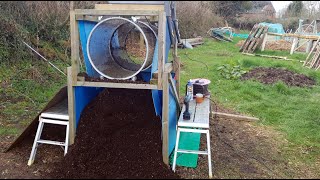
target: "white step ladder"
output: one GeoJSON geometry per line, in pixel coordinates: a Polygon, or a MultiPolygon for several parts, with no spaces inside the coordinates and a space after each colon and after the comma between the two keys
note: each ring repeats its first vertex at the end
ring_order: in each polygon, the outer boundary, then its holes
{"type": "Polygon", "coordinates": [[[64,155],[68,154],[67,153],[69,142],[69,123],[68,106],[68,102],[66,98],[65,100],[60,103],[59,103],[46,111],[40,114],[39,119],[39,123],[36,134],[32,149],[29,160],[28,161],[28,166],[30,166],[33,164],[38,146],[41,144],[60,145],[58,146],[64,147],[64,155]],[[45,123],[61,125],[65,125],[66,127],[66,133],[65,142],[63,142],[47,140],[40,139],[42,133],[43,127],[45,123]]]}

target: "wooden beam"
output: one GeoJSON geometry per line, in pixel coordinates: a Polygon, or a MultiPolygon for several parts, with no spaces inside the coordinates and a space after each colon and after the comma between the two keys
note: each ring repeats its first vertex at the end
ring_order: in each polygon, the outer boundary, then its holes
{"type": "Polygon", "coordinates": [[[99,22],[98,16],[83,15],[78,15],[77,13],[76,18],[76,20],[84,20],[88,21],[99,22]]]}
{"type": "Polygon", "coordinates": [[[258,54],[244,53],[242,53],[243,55],[254,56],[264,57],[268,58],[281,59],[289,61],[295,61],[304,62],[306,61],[302,61],[293,59],[288,59],[287,57],[277,56],[273,56],[258,54]]]}
{"type": "Polygon", "coordinates": [[[99,87],[116,88],[134,89],[158,89],[157,86],[158,85],[148,84],[143,84],[125,83],[121,83],[103,82],[99,82],[81,81],[77,81],[76,84],[76,86],[94,87],[99,87]]]}
{"type": "Polygon", "coordinates": [[[145,10],[154,11],[164,11],[164,5],[152,5],[134,4],[95,4],[95,9],[100,10],[114,10],[131,11],[131,10],[138,11],[136,10],[141,11],[145,10]]]}
{"type": "Polygon", "coordinates": [[[68,86],[67,84],[68,98],[68,105],[69,123],[69,134],[70,132],[69,141],[70,145],[72,145],[74,142],[76,134],[76,121],[75,108],[75,104],[74,89],[72,79],[72,67],[68,67],[67,70],[67,78],[68,86]]]}
{"type": "Polygon", "coordinates": [[[169,85],[168,78],[169,74],[165,72],[162,76],[163,93],[162,98],[163,103],[162,108],[162,150],[163,162],[167,165],[169,166],[169,154],[168,150],[169,144],[169,105],[169,85]]]}
{"type": "Polygon", "coordinates": [[[79,34],[78,27],[78,23],[76,20],[75,13],[72,9],[72,11],[70,11],[70,30],[71,48],[71,63],[72,71],[71,75],[73,80],[72,81],[72,82],[76,82],[77,74],[78,74],[80,70],[79,63],[80,56],[79,55],[79,34]]]}
{"type": "Polygon", "coordinates": [[[233,114],[218,112],[213,112],[212,114],[214,115],[215,114],[221,117],[232,118],[238,120],[253,121],[257,121],[260,119],[258,118],[245,116],[233,114]]]}
{"type": "Polygon", "coordinates": [[[96,15],[100,16],[105,15],[124,15],[122,16],[129,15],[146,16],[152,16],[159,15],[159,11],[145,10],[129,10],[125,11],[121,10],[105,10],[87,9],[75,9],[75,14],[82,15],[96,15]]]}
{"type": "Polygon", "coordinates": [[[161,89],[162,89],[162,84],[163,80],[162,75],[164,71],[165,56],[165,52],[166,46],[165,48],[166,23],[166,17],[165,12],[161,11],[159,14],[158,37],[158,88],[161,89]]]}
{"type": "MultiPolygon", "coordinates": [[[[164,69],[164,71],[169,72],[171,72],[173,70],[173,66],[172,63],[166,63],[164,69]]],[[[156,70],[153,74],[154,79],[155,78],[158,78],[158,72],[160,71],[156,70]]]]}
{"type": "Polygon", "coordinates": [[[290,33],[281,34],[277,33],[268,32],[268,35],[274,36],[289,37],[293,37],[305,39],[317,40],[319,37],[320,36],[312,35],[302,35],[290,33]]]}

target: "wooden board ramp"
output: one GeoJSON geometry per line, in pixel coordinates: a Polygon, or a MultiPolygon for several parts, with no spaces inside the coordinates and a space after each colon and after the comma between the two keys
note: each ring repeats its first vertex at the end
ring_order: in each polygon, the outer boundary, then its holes
{"type": "Polygon", "coordinates": [[[315,43],[308,55],[303,65],[303,66],[307,67],[311,69],[312,68],[318,70],[320,67],[320,38],[318,38],[318,39],[315,43]]]}
{"type": "Polygon", "coordinates": [[[239,51],[245,53],[252,53],[256,51],[257,49],[261,47],[263,41],[265,36],[266,36],[268,30],[268,26],[266,26],[255,24],[251,31],[250,32],[248,37],[245,41],[243,45],[241,47],[239,51]]]}
{"type": "Polygon", "coordinates": [[[6,152],[17,146],[20,143],[33,132],[37,132],[36,131],[38,125],[39,119],[40,114],[45,111],[56,105],[66,99],[67,99],[67,87],[65,86],[66,87],[62,87],[58,92],[47,104],[38,114],[31,122],[16,139],[11,144],[4,152],[6,152]]]}

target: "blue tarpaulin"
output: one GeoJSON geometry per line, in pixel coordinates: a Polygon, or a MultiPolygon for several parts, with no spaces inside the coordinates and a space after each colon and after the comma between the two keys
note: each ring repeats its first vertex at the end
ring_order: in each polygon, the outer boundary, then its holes
{"type": "MultiPolygon", "coordinates": [[[[99,77],[99,74],[95,70],[90,63],[87,53],[87,40],[91,31],[98,22],[87,21],[83,20],[79,20],[79,32],[82,51],[86,68],[86,73],[91,77],[99,77]]],[[[75,87],[75,98],[76,104],[75,108],[76,116],[76,124],[78,124],[80,119],[81,114],[83,110],[89,102],[95,98],[104,88],[88,87],[75,87]]],[[[177,111],[176,104],[173,91],[170,86],[169,99],[169,144],[168,149],[169,155],[173,150],[175,145],[176,137],[176,133],[177,111]]],[[[151,68],[139,73],[138,76],[142,77],[143,81],[149,82],[152,74],[158,69],[158,40],[155,48],[153,60],[151,68]]],[[[152,94],[156,116],[157,115],[162,117],[162,90],[152,90],[152,94]]],[[[166,63],[168,60],[168,58],[171,42],[169,31],[168,23],[167,21],[166,40],[166,47],[165,51],[166,63]]],[[[115,41],[111,43],[116,43],[115,41]]]]}

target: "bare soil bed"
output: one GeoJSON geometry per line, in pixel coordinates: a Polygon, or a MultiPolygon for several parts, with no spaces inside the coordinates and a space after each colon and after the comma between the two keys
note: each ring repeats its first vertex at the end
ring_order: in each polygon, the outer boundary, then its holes
{"type": "Polygon", "coordinates": [[[55,165],[54,169],[50,175],[55,178],[146,178],[178,178],[178,176],[169,169],[162,161],[161,119],[155,115],[150,90],[108,89],[99,94],[96,99],[87,106],[83,112],[77,131],[77,137],[74,145],[72,145],[66,157],[60,162],[55,165]]]}
{"type": "Polygon", "coordinates": [[[277,82],[278,81],[282,81],[289,86],[308,87],[315,85],[315,81],[313,79],[302,74],[298,74],[293,72],[289,70],[278,68],[269,67],[269,68],[262,67],[258,67],[258,68],[253,69],[246,73],[242,75],[241,80],[244,80],[255,79],[262,83],[267,84],[273,84],[277,82]]]}

